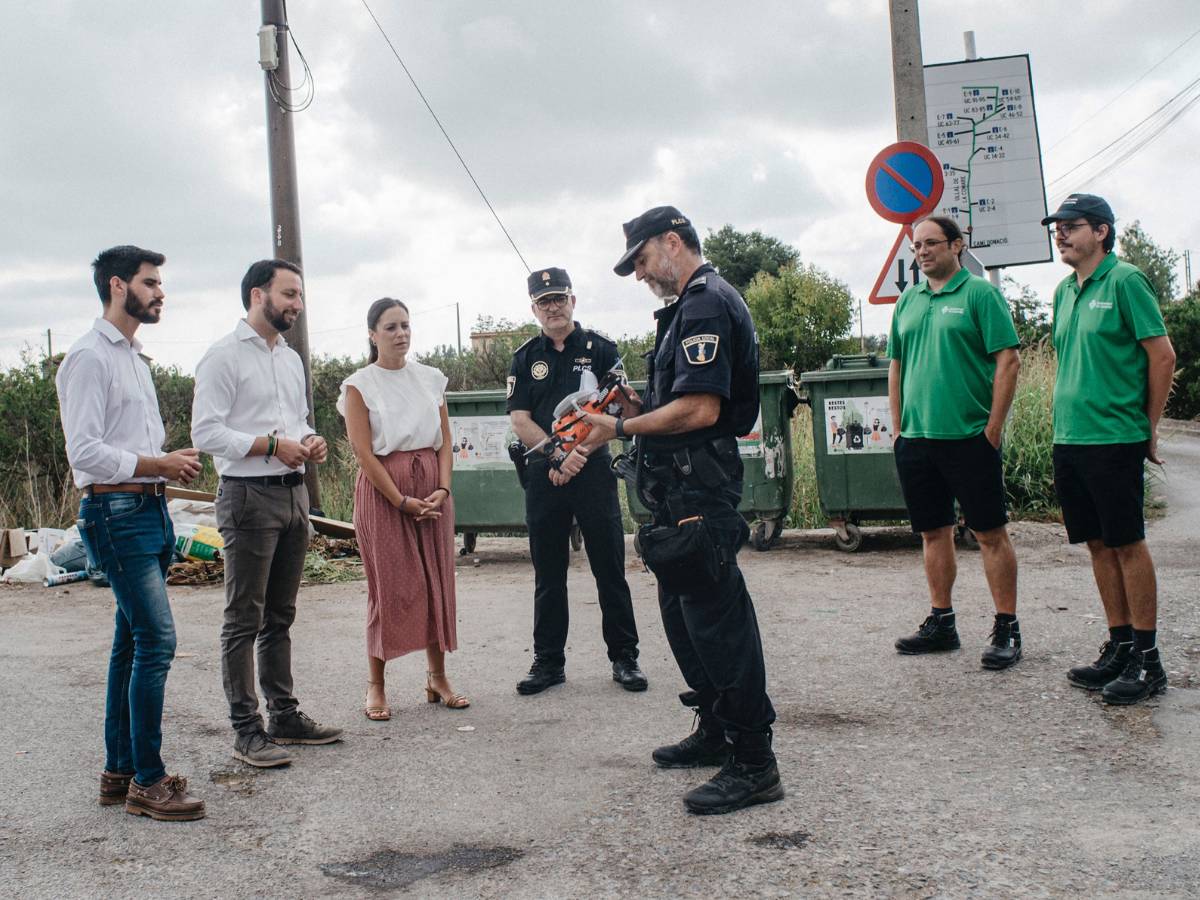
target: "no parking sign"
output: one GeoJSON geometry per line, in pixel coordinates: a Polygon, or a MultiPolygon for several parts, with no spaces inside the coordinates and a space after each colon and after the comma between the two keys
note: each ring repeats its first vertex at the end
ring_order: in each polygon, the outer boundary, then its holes
{"type": "Polygon", "coordinates": [[[914,260],[908,259],[905,239],[912,240],[911,224],[936,209],[944,188],[941,164],[928,148],[916,142],[902,141],[888,146],[873,159],[868,168],[865,187],[870,204],[881,217],[903,226],[868,299],[871,304],[894,303],[907,285],[910,273],[914,284],[919,281],[919,273],[914,260]]]}

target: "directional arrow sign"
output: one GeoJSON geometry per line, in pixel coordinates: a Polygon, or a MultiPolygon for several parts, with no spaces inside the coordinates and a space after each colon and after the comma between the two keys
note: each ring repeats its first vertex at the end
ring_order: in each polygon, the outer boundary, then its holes
{"type": "Polygon", "coordinates": [[[895,242],[868,298],[870,304],[884,304],[895,303],[906,288],[921,281],[922,276],[910,247],[913,237],[912,227],[906,224],[902,226],[895,242]]]}

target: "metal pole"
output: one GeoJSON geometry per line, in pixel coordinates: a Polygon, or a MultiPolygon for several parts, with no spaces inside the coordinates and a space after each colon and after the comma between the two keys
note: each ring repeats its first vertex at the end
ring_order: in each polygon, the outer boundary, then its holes
{"type": "Polygon", "coordinates": [[[858,309],[860,324],[860,352],[865,354],[865,328],[863,318],[863,304],[860,296],[858,303],[859,309],[858,309]]]}
{"type": "Polygon", "coordinates": [[[458,353],[462,355],[463,349],[461,331],[460,305],[458,301],[455,303],[456,311],[456,329],[458,353]]]}
{"type": "Polygon", "coordinates": [[[895,105],[898,139],[918,142],[923,145],[928,145],[928,134],[922,54],[917,0],[889,0],[895,105]]]}
{"type": "Polygon", "coordinates": [[[1191,250],[1184,250],[1185,277],[1185,289],[1184,296],[1187,297],[1193,292],[1191,260],[1190,256],[1191,250]]]}
{"type": "Polygon", "coordinates": [[[51,329],[47,328],[46,332],[47,340],[47,359],[49,360],[53,358],[51,329]]]}
{"type": "MultiPolygon", "coordinates": [[[[299,216],[298,189],[295,162],[295,145],[292,115],[273,98],[272,79],[279,85],[292,85],[289,65],[287,25],[283,0],[261,0],[262,25],[276,27],[275,41],[278,60],[276,68],[263,71],[266,94],[272,232],[271,239],[272,257],[287,260],[303,268],[299,216]]],[[[308,338],[307,311],[303,311],[287,334],[287,342],[301,357],[305,374],[309,425],[314,425],[312,380],[308,338]]],[[[320,493],[316,463],[307,462],[305,479],[312,508],[320,509],[320,493]]],[[[305,298],[306,307],[310,299],[306,289],[305,298]]]]}

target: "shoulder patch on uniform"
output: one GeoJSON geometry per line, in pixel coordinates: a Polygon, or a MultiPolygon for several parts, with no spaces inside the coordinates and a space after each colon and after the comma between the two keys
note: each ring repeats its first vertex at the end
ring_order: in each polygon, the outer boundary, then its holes
{"type": "Polygon", "coordinates": [[[512,398],[515,389],[516,377],[511,375],[507,377],[506,386],[506,398],[512,398]]]}
{"type": "Polygon", "coordinates": [[[703,334],[687,337],[680,343],[689,363],[693,365],[704,365],[710,363],[716,358],[719,344],[719,336],[714,334],[703,334]]]}

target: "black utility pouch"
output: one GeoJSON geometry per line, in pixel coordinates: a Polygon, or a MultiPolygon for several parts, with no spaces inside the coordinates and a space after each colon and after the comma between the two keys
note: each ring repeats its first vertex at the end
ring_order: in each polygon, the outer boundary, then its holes
{"type": "Polygon", "coordinates": [[[638,531],[637,542],[643,561],[655,575],[666,592],[673,594],[685,594],[711,588],[719,581],[721,573],[720,556],[702,516],[683,520],[676,526],[643,525],[638,531]]]}

